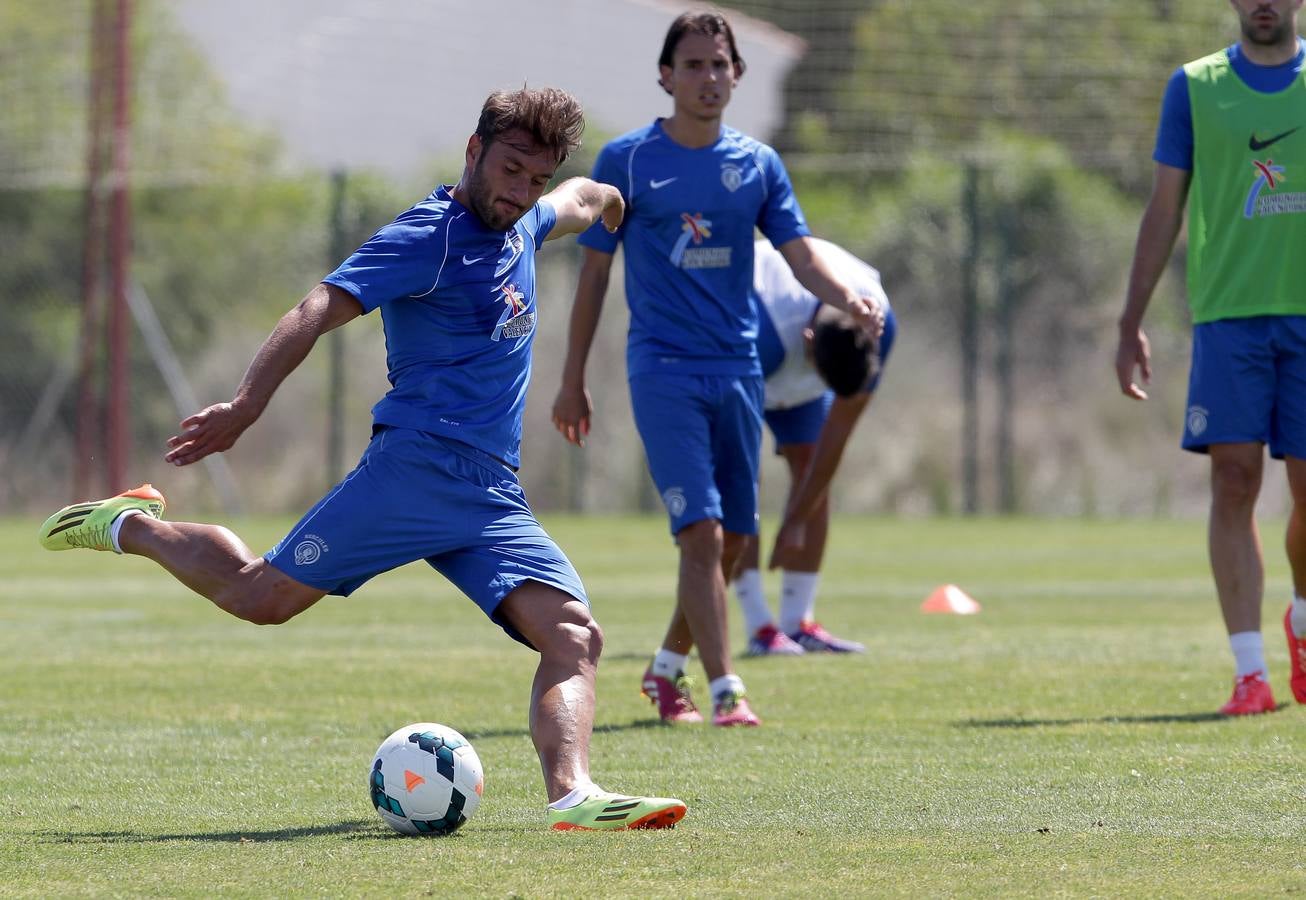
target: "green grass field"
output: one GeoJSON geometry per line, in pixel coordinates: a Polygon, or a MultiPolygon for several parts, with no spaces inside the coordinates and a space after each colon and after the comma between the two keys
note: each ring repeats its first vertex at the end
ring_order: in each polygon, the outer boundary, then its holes
{"type": "MultiPolygon", "coordinates": [[[[1208,579],[1202,523],[839,520],[818,610],[831,629],[867,641],[865,657],[740,660],[739,669],[766,724],[761,730],[663,729],[636,690],[669,613],[675,559],[660,519],[545,519],[582,572],[607,636],[593,749],[595,779],[608,789],[681,796],[691,813],[675,831],[601,834],[547,832],[541,780],[524,721],[533,659],[423,565],[383,575],[349,599],[329,598],[287,626],[260,628],[226,617],[143,560],[87,552],[43,553],[33,539],[38,521],[0,523],[0,896],[757,896],[1268,896],[1306,890],[1306,710],[1292,704],[1280,620],[1289,589],[1277,525],[1264,529],[1269,567],[1265,632],[1278,713],[1228,722],[1212,713],[1227,696],[1232,665],[1208,579]],[[373,749],[393,729],[419,719],[450,723],[472,739],[486,769],[486,792],[478,815],[452,838],[400,838],[371,809],[364,780],[373,749]],[[941,582],[957,582],[985,606],[978,617],[924,616],[917,605],[941,582]]],[[[238,528],[253,547],[267,547],[288,523],[258,521],[238,528]]]]}

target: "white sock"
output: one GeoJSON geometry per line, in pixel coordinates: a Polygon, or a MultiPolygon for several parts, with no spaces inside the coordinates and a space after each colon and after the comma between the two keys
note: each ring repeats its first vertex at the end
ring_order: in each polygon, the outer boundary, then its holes
{"type": "Polygon", "coordinates": [[[728,693],[743,694],[745,689],[743,680],[737,674],[726,674],[710,681],[709,690],[715,704],[723,695],[728,693]]]}
{"type": "Polygon", "coordinates": [[[1290,619],[1290,623],[1293,633],[1298,637],[1306,636],[1306,600],[1294,594],[1291,607],[1290,619]]]}
{"type": "Polygon", "coordinates": [[[802,622],[813,618],[815,601],[820,575],[815,572],[801,572],[784,570],[782,582],[782,595],[780,609],[780,629],[789,635],[797,632],[802,622]]]}
{"type": "Polygon", "coordinates": [[[1263,638],[1260,631],[1248,631],[1229,635],[1229,642],[1235,658],[1236,672],[1236,677],[1240,678],[1255,672],[1267,674],[1267,670],[1263,647],[1263,638]]]}
{"type": "Polygon", "coordinates": [[[563,810],[571,808],[582,802],[600,789],[592,783],[574,788],[562,798],[548,805],[552,809],[563,810]]]}
{"type": "Polygon", "coordinates": [[[765,597],[762,573],[756,568],[745,569],[733,584],[738,602],[744,615],[747,634],[751,636],[764,626],[774,623],[765,597]]]}
{"type": "Polygon", "coordinates": [[[128,508],[118,515],[111,524],[110,529],[110,537],[114,552],[120,555],[124,554],[119,543],[119,534],[123,524],[130,516],[137,514],[141,514],[143,510],[132,508],[128,508]]]}
{"type": "Polygon", "coordinates": [[[652,666],[653,674],[673,681],[684,672],[688,662],[688,655],[678,654],[665,649],[659,649],[654,658],[652,666]]]}

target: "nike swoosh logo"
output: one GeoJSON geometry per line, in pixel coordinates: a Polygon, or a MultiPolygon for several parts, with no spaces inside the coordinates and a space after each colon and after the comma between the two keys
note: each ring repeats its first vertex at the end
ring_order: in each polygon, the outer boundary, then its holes
{"type": "Polygon", "coordinates": [[[1254,133],[1250,136],[1249,143],[1249,149],[1254,152],[1258,152],[1266,148],[1299,130],[1301,125],[1265,140],[1258,140],[1254,133]]]}
{"type": "Polygon", "coordinates": [[[484,257],[480,257],[469,259],[465,254],[462,258],[463,265],[471,265],[480,261],[486,258],[484,257]]]}
{"type": "Polygon", "coordinates": [[[678,176],[659,180],[655,180],[651,179],[649,182],[650,188],[655,190],[667,185],[677,180],[678,176]]]}

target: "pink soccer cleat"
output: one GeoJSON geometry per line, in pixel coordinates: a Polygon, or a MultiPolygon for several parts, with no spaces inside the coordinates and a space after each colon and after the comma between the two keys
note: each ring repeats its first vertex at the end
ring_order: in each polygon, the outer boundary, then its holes
{"type": "Polygon", "coordinates": [[[661,721],[670,724],[684,724],[699,723],[704,720],[692,700],[690,693],[692,682],[683,672],[677,672],[674,680],[655,675],[651,666],[644,674],[642,683],[641,694],[649,699],[657,709],[661,721]]]}
{"type": "Polygon", "coordinates": [[[714,705],[713,725],[726,727],[741,726],[757,726],[761,724],[760,718],[752,712],[743,693],[727,692],[719,697],[714,705]]]}
{"type": "Polygon", "coordinates": [[[1306,637],[1296,637],[1291,624],[1291,606],[1284,616],[1284,626],[1288,642],[1291,665],[1290,687],[1293,695],[1297,702],[1306,704],[1306,637]]]}
{"type": "Polygon", "coordinates": [[[749,640],[745,655],[752,657],[761,656],[790,656],[803,655],[806,650],[791,638],[771,624],[766,624],[757,630],[749,640]]]}
{"type": "Polygon", "coordinates": [[[789,634],[790,638],[807,652],[854,653],[865,653],[865,646],[861,643],[835,637],[818,623],[812,620],[804,620],[798,630],[789,634]]]}
{"type": "Polygon", "coordinates": [[[1221,715],[1236,716],[1258,714],[1275,711],[1276,705],[1270,687],[1265,680],[1264,673],[1257,671],[1236,679],[1232,697],[1220,710],[1221,715]]]}

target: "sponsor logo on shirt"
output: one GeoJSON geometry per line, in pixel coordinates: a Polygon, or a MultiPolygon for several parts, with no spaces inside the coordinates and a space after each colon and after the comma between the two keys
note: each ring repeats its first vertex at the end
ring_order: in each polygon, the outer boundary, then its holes
{"type": "Polygon", "coordinates": [[[1286,179],[1285,167],[1274,163],[1272,159],[1267,158],[1264,162],[1253,160],[1255,175],[1244,205],[1243,215],[1246,219],[1286,214],[1306,212],[1306,192],[1287,192],[1277,190],[1286,179]]]}
{"type": "Polygon", "coordinates": [[[704,218],[701,213],[681,213],[682,233],[675,244],[669,257],[672,264],[679,268],[688,270],[693,269],[728,268],[731,263],[732,247],[707,247],[701,246],[706,239],[711,237],[712,222],[704,218]]]}
{"type": "Polygon", "coordinates": [[[1267,148],[1277,142],[1289,136],[1302,127],[1298,126],[1273,136],[1262,140],[1258,140],[1254,132],[1249,136],[1249,149],[1253,152],[1259,152],[1267,148]]]}
{"type": "Polygon", "coordinates": [[[534,312],[526,312],[525,295],[512,283],[505,283],[497,289],[505,306],[492,335],[492,340],[499,341],[505,338],[518,338],[529,334],[534,326],[535,316],[534,312]]]}

